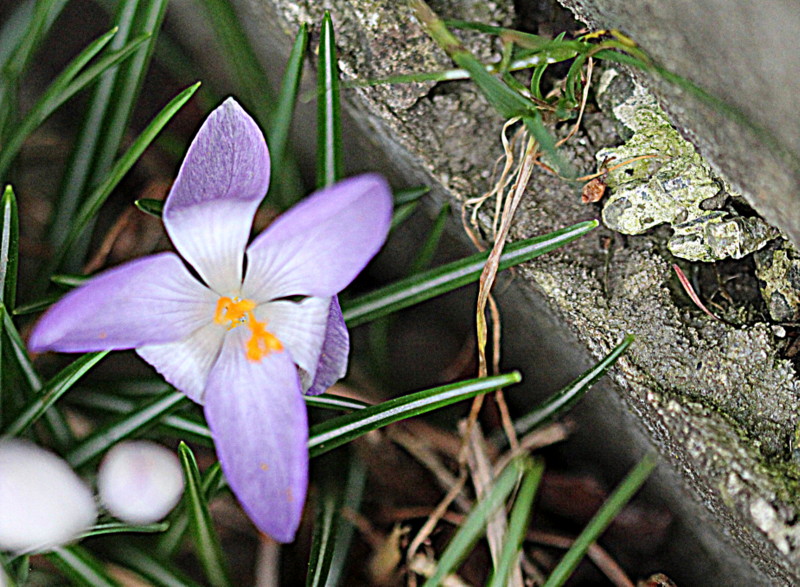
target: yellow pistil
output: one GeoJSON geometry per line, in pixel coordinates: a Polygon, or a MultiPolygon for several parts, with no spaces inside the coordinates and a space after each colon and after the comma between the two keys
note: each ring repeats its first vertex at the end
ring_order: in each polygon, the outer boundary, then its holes
{"type": "Polygon", "coordinates": [[[260,322],[256,320],[253,314],[256,305],[252,300],[233,298],[222,296],[218,301],[214,316],[214,322],[232,329],[244,324],[250,329],[251,336],[246,345],[245,349],[248,360],[259,361],[272,351],[282,351],[283,347],[279,339],[266,330],[266,322],[260,322]]]}

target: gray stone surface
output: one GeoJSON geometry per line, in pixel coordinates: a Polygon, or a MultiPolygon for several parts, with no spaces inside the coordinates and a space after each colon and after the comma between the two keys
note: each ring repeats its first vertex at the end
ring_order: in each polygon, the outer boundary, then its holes
{"type": "MultiPolygon", "coordinates": [[[[685,301],[670,270],[670,260],[658,234],[632,238],[625,243],[602,229],[572,245],[525,266],[505,302],[507,365],[521,368],[528,383],[514,394],[530,405],[612,348],[628,331],[638,336],[635,344],[613,373],[614,386],[601,385],[577,411],[582,424],[575,442],[616,478],[649,444],[657,444],[666,467],[656,478],[657,492],[671,504],[682,520],[664,555],[685,584],[744,585],[799,584],[794,484],[790,479],[798,393],[797,377],[788,362],[780,360],[770,327],[763,324],[735,326],[711,320],[685,301]]],[[[398,184],[431,184],[434,202],[450,201],[457,210],[464,200],[484,193],[500,148],[501,121],[469,82],[349,90],[344,97],[351,112],[352,154],[359,143],[361,156],[351,158],[356,168],[385,166],[398,184]]],[[[363,79],[448,66],[448,60],[417,27],[404,3],[353,1],[236,0],[237,7],[267,59],[279,59],[300,22],[319,23],[324,8],[332,10],[344,79],[363,79]]],[[[512,238],[526,237],[598,215],[598,209],[581,205],[578,191],[543,171],[536,171],[512,230],[512,238]]],[[[613,126],[600,114],[587,116],[585,131],[570,142],[568,155],[579,169],[593,171],[595,152],[613,141],[613,126]]],[[[454,2],[433,4],[443,15],[492,22],[512,22],[511,2],[454,2]]],[[[472,44],[473,50],[486,55],[490,46],[472,44]]],[[[486,227],[492,220],[487,211],[480,219],[486,227]]],[[[759,171],[769,167],[759,159],[759,171]]],[[[666,39],[673,31],[662,28],[666,39]]]]}

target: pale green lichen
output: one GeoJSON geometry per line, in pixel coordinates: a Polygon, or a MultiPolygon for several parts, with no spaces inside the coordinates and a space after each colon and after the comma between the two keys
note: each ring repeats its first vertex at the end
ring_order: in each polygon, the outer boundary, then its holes
{"type": "MultiPolygon", "coordinates": [[[[728,210],[708,209],[708,204],[728,197],[718,198],[720,194],[735,197],[721,180],[715,177],[709,166],[689,142],[682,138],[652,96],[641,86],[635,84],[633,94],[613,109],[615,117],[634,134],[624,145],[599,151],[596,156],[599,163],[610,169],[605,179],[611,193],[603,208],[603,222],[611,229],[626,234],[640,234],[660,224],[670,224],[675,231],[667,246],[674,255],[693,261],[712,262],[727,258],[740,258],[759,249],[778,236],[779,232],[759,218],[738,216],[728,210]]],[[[600,86],[609,86],[607,81],[600,86]]]]}
{"type": "Polygon", "coordinates": [[[756,254],[756,274],[761,282],[761,293],[768,306],[771,318],[777,322],[795,322],[800,320],[800,254],[787,240],[781,239],[774,245],[756,254]]]}

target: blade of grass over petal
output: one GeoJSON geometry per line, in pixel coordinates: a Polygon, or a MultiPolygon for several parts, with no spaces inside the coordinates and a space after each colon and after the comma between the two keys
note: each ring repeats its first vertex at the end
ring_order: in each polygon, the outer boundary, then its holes
{"type": "Polygon", "coordinates": [[[647,479],[657,464],[657,457],[653,454],[647,454],[628,474],[593,517],[549,576],[544,587],[559,587],[570,577],[579,563],[583,558],[591,544],[595,542],[622,509],[638,491],[647,479]]]}
{"type": "Polygon", "coordinates": [[[341,511],[344,501],[346,476],[341,474],[351,468],[351,460],[347,454],[332,453],[319,460],[326,460],[325,466],[319,468],[319,475],[315,475],[315,479],[319,486],[316,508],[316,513],[306,580],[306,587],[323,587],[327,584],[328,576],[334,553],[338,536],[338,531],[341,521],[341,511]]]}
{"type": "Polygon", "coordinates": [[[513,566],[517,564],[522,546],[529,524],[534,499],[544,471],[544,461],[540,459],[535,459],[530,467],[526,469],[510,516],[506,539],[501,552],[499,561],[493,573],[489,583],[489,587],[505,587],[511,574],[513,566]]]}
{"type": "Polygon", "coordinates": [[[28,405],[17,419],[9,425],[5,433],[10,436],[16,436],[22,434],[33,424],[65,393],[98,362],[107,355],[109,351],[99,351],[101,352],[88,353],[82,356],[63,369],[42,387],[40,396],[28,405]]]}
{"type": "MultiPolygon", "coordinates": [[[[545,400],[538,406],[514,422],[514,427],[518,435],[524,435],[570,410],[586,393],[616,362],[632,343],[634,339],[633,335],[628,335],[612,351],[592,367],[559,391],[545,400]]],[[[499,434],[492,439],[501,442],[504,438],[503,434],[499,434]]]]}
{"type": "Polygon", "coordinates": [[[298,94],[303,70],[304,60],[308,44],[308,30],[305,23],[300,26],[290,53],[285,72],[283,76],[277,103],[268,129],[267,138],[271,159],[275,169],[281,169],[298,94]]]}
{"type": "Polygon", "coordinates": [[[0,204],[0,302],[7,308],[11,309],[15,308],[19,246],[19,230],[18,209],[14,192],[12,186],[8,185],[5,189],[0,204]]]}
{"type": "MultiPolygon", "coordinates": [[[[63,241],[66,231],[75,213],[80,197],[104,178],[117,154],[128,127],[128,123],[145,76],[165,12],[167,0],[127,0],[119,5],[116,23],[120,30],[111,43],[111,48],[115,49],[131,36],[146,36],[146,41],[129,60],[105,72],[96,88],[63,181],[51,233],[51,242],[56,246],[63,241]]],[[[81,265],[90,241],[87,234],[69,255],[69,266],[76,270],[81,265]]]]}
{"type": "Polygon", "coordinates": [[[525,473],[531,465],[520,459],[515,459],[505,468],[483,500],[477,503],[446,547],[439,560],[436,571],[423,585],[423,587],[433,587],[442,585],[447,575],[456,570],[461,561],[470,553],[474,545],[485,532],[487,523],[493,512],[503,505],[517,484],[520,475],[525,473]]]}
{"type": "Polygon", "coordinates": [[[410,4],[415,12],[417,18],[430,36],[448,55],[456,64],[468,71],[472,79],[493,107],[504,117],[508,119],[532,114],[536,109],[535,104],[510,88],[497,78],[487,71],[486,67],[469,52],[447,28],[443,21],[437,16],[423,0],[411,0],[410,4]]]}
{"type": "Polygon", "coordinates": [[[334,28],[330,13],[326,11],[324,15],[321,28],[319,46],[317,96],[317,189],[331,186],[343,176],[343,148],[342,144],[339,83],[339,75],[336,52],[334,28]]]}
{"type": "Polygon", "coordinates": [[[75,468],[81,467],[101,455],[118,442],[148,428],[177,407],[182,403],[188,401],[184,395],[175,391],[170,386],[169,390],[140,406],[136,411],[110,423],[96,432],[84,439],[65,455],[67,462],[75,468]]]}
{"type": "Polygon", "coordinates": [[[188,515],[197,556],[200,560],[209,583],[214,587],[227,587],[231,585],[221,547],[208,510],[208,503],[202,491],[200,480],[200,475],[194,455],[189,447],[183,442],[179,444],[178,452],[184,472],[185,482],[184,502],[188,515]]]}
{"type": "Polygon", "coordinates": [[[59,547],[44,556],[68,578],[71,585],[91,587],[120,587],[120,583],[107,574],[102,564],[87,550],[79,546],[59,547]]]}
{"type": "Polygon", "coordinates": [[[272,115],[271,105],[275,103],[270,91],[270,84],[241,24],[243,21],[238,18],[231,3],[227,0],[202,0],[202,5],[224,52],[224,60],[228,67],[233,70],[243,104],[252,112],[262,128],[268,128],[272,115]]]}
{"type": "MultiPolygon", "coordinates": [[[[353,327],[370,321],[448,292],[478,280],[490,252],[482,252],[452,263],[403,279],[372,292],[349,301],[343,304],[343,314],[348,326],[353,327]]],[[[599,224],[596,220],[584,222],[540,236],[507,245],[500,259],[499,270],[503,270],[536,257],[566,244],[589,232],[599,224]]]]}
{"type": "Polygon", "coordinates": [[[164,127],[192,96],[200,86],[200,81],[185,89],[167,104],[142,132],[128,149],[116,162],[104,181],[94,189],[84,202],[77,214],[63,243],[54,255],[46,273],[48,275],[57,267],[61,265],[67,251],[82,233],[116,186],[126,174],[164,127]]]}
{"type": "Polygon", "coordinates": [[[517,371],[512,373],[464,381],[414,393],[354,412],[325,421],[312,427],[309,436],[309,451],[311,457],[315,457],[344,444],[368,432],[398,421],[422,414],[483,393],[508,386],[521,381],[521,376],[517,371]]]}

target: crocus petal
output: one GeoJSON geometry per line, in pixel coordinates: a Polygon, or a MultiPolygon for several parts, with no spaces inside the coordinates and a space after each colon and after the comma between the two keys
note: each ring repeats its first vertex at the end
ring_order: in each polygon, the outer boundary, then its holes
{"type": "Polygon", "coordinates": [[[230,295],[238,290],[241,280],[243,254],[257,207],[266,193],[269,184],[270,164],[266,141],[254,120],[232,99],[228,99],[210,115],[198,132],[190,147],[165,204],[163,216],[165,226],[173,243],[182,256],[193,266],[209,286],[222,295],[230,295]]]}
{"type": "Polygon", "coordinates": [[[247,360],[244,349],[248,334],[245,328],[240,327],[231,331],[225,342],[219,359],[210,374],[205,397],[205,416],[210,427],[223,471],[234,493],[256,526],[279,542],[292,542],[300,521],[308,483],[308,431],[307,416],[296,369],[288,352],[275,350],[259,361],[247,360]]]}
{"type": "Polygon", "coordinates": [[[296,364],[302,369],[301,380],[304,389],[309,387],[314,379],[320,354],[323,346],[331,298],[308,297],[299,302],[295,302],[284,300],[267,303],[257,307],[256,316],[260,321],[266,321],[268,331],[276,336],[288,351],[296,364]]]}
{"type": "Polygon", "coordinates": [[[324,340],[313,382],[305,394],[316,395],[325,391],[346,374],[349,354],[349,334],[344,321],[338,298],[334,296],[331,301],[324,340]]]}
{"type": "Polygon", "coordinates": [[[120,442],[107,452],[98,470],[97,486],[102,502],[114,516],[127,523],[144,525],[156,522],[165,517],[179,501],[184,488],[182,468],[174,452],[159,444],[145,440],[120,442]]]}
{"type": "Polygon", "coordinates": [[[170,252],[140,259],[102,273],[68,294],[48,310],[35,327],[29,341],[30,350],[37,352],[51,350],[70,352],[85,352],[110,349],[125,349],[180,340],[213,318],[217,296],[193,278],[178,257],[170,252]]]}
{"type": "Polygon", "coordinates": [[[265,295],[275,298],[296,295],[328,297],[336,294],[349,284],[381,247],[386,237],[391,220],[392,200],[388,184],[381,176],[369,174],[345,180],[313,194],[276,219],[267,229],[256,238],[247,250],[248,267],[242,291],[244,297],[263,300],[265,295]]]}
{"type": "Polygon", "coordinates": [[[0,441],[0,551],[7,550],[22,553],[52,549],[71,541],[90,528],[98,515],[91,491],[60,457],[27,441],[13,439],[0,441]]]}
{"type": "Polygon", "coordinates": [[[171,384],[195,402],[202,403],[208,376],[219,355],[227,331],[226,327],[210,322],[201,327],[184,339],[177,342],[139,347],[135,351],[150,364],[171,384]]]}

